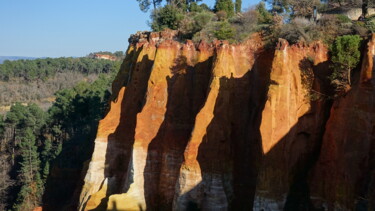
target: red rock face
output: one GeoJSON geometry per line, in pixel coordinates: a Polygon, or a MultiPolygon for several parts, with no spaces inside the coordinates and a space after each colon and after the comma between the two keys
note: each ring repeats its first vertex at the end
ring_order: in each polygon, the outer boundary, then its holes
{"type": "Polygon", "coordinates": [[[117,58],[113,56],[102,54],[95,54],[94,53],[93,58],[98,59],[102,59],[114,61],[118,59],[117,58]]]}
{"type": "MultiPolygon", "coordinates": [[[[196,45],[189,41],[185,43],[177,42],[177,32],[166,31],[161,33],[139,33],[130,38],[130,46],[120,71],[113,84],[113,92],[110,111],[100,123],[93,154],[80,198],[80,210],[284,210],[305,210],[327,206],[332,210],[353,209],[360,196],[368,201],[374,198],[374,171],[374,126],[373,58],[374,44],[370,42],[361,73],[354,77],[359,79],[347,96],[334,102],[332,109],[329,88],[329,64],[326,48],[320,42],[309,46],[297,45],[291,46],[282,39],[275,50],[265,49],[258,35],[241,44],[231,45],[225,42],[203,43],[196,45]]],[[[368,208],[374,205],[367,203],[368,208]]]]}
{"type": "Polygon", "coordinates": [[[366,47],[361,70],[355,77],[357,80],[347,95],[335,101],[331,110],[331,114],[326,126],[326,131],[323,138],[323,144],[318,162],[311,173],[310,178],[311,196],[315,205],[328,208],[330,210],[352,210],[356,209],[369,210],[375,210],[375,77],[374,79],[375,34],[368,43],[366,47]]]}

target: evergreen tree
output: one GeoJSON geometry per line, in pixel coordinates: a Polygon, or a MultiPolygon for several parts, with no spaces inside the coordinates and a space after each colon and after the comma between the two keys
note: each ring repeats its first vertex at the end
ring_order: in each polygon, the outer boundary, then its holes
{"type": "Polygon", "coordinates": [[[272,11],[276,12],[281,13],[285,11],[289,11],[289,0],[264,0],[262,1],[266,1],[265,2],[270,4],[272,8],[272,11]]]}
{"type": "Polygon", "coordinates": [[[42,195],[42,181],[40,177],[39,168],[40,163],[39,156],[35,142],[35,137],[32,130],[29,128],[27,128],[22,135],[21,141],[19,145],[21,154],[21,163],[20,161],[21,168],[19,172],[19,180],[21,184],[21,189],[18,194],[16,204],[12,207],[16,210],[32,210],[38,203],[42,195]]]}
{"type": "Polygon", "coordinates": [[[156,9],[156,7],[160,5],[162,1],[163,0],[137,0],[138,4],[139,2],[139,6],[141,10],[141,11],[146,12],[149,10],[151,5],[153,5],[153,8],[156,9]]]}
{"type": "Polygon", "coordinates": [[[336,87],[337,91],[341,91],[346,90],[347,87],[351,86],[351,70],[357,66],[359,62],[360,58],[360,53],[359,49],[361,40],[360,36],[356,35],[344,35],[337,38],[331,47],[332,57],[332,61],[334,64],[334,69],[333,73],[331,77],[332,84],[336,87]]]}
{"type": "Polygon", "coordinates": [[[236,13],[240,13],[242,10],[242,0],[236,0],[235,3],[235,11],[236,13]]]}
{"type": "Polygon", "coordinates": [[[223,11],[225,12],[228,18],[233,16],[234,14],[234,5],[232,1],[233,0],[216,0],[215,6],[215,10],[216,12],[223,11]]]}

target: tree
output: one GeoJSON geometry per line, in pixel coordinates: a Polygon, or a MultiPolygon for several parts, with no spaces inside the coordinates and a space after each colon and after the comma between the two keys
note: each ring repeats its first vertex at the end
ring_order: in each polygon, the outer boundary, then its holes
{"type": "Polygon", "coordinates": [[[229,18],[233,16],[234,14],[234,5],[232,1],[233,0],[216,0],[215,7],[215,12],[224,11],[229,18]]]}
{"type": "Polygon", "coordinates": [[[242,9],[242,0],[236,0],[235,3],[235,11],[236,13],[240,13],[242,9]]]}
{"type": "Polygon", "coordinates": [[[139,6],[142,12],[147,12],[149,10],[151,5],[153,5],[153,8],[156,9],[156,7],[160,5],[162,1],[163,0],[137,0],[139,4],[139,6]]]}
{"type": "Polygon", "coordinates": [[[294,16],[310,17],[313,15],[314,7],[318,6],[320,3],[320,1],[318,0],[289,0],[289,3],[294,16]]]}
{"type": "Polygon", "coordinates": [[[169,4],[165,6],[166,7],[155,9],[151,15],[152,22],[151,24],[151,28],[155,31],[161,31],[167,28],[175,30],[178,29],[180,22],[184,17],[183,13],[182,12],[177,6],[170,4],[169,4]]]}
{"type": "Polygon", "coordinates": [[[312,15],[314,7],[319,5],[321,1],[317,0],[262,0],[272,5],[272,10],[279,13],[292,11],[293,15],[296,16],[300,16],[307,17],[312,15]]]}
{"type": "Polygon", "coordinates": [[[289,0],[262,0],[265,2],[271,5],[272,7],[272,11],[274,12],[281,13],[285,11],[289,11],[289,0]]]}
{"type": "Polygon", "coordinates": [[[363,0],[362,7],[362,13],[363,17],[366,17],[368,13],[369,0],[363,0]]]}
{"type": "Polygon", "coordinates": [[[271,24],[273,19],[272,15],[266,8],[264,3],[262,2],[261,2],[257,5],[256,6],[256,11],[258,14],[257,19],[259,24],[271,24]]]}
{"type": "Polygon", "coordinates": [[[356,67],[359,62],[360,58],[360,53],[359,48],[361,40],[360,36],[356,35],[345,35],[343,36],[337,37],[335,41],[331,47],[332,57],[332,61],[334,64],[334,70],[330,78],[333,85],[336,87],[337,91],[341,91],[345,90],[349,86],[351,86],[351,70],[356,67]]]}
{"type": "Polygon", "coordinates": [[[31,129],[27,128],[22,135],[21,141],[19,145],[21,153],[21,163],[20,161],[21,168],[19,172],[19,180],[22,184],[20,192],[18,194],[16,204],[12,207],[16,210],[32,210],[36,206],[40,199],[42,195],[42,182],[39,171],[40,165],[39,154],[37,150],[37,146],[35,144],[35,137],[31,129]]]}

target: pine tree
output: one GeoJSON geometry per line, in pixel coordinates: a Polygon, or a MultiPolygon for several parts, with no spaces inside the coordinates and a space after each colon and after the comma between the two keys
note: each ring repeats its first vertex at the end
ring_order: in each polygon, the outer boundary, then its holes
{"type": "Polygon", "coordinates": [[[240,13],[242,9],[242,0],[236,0],[235,3],[235,11],[236,13],[240,13]]]}
{"type": "Polygon", "coordinates": [[[156,9],[156,7],[160,5],[162,1],[163,0],[137,0],[139,4],[139,6],[142,12],[147,12],[150,8],[151,5],[153,5],[153,8],[156,9]]]}
{"type": "Polygon", "coordinates": [[[225,12],[228,18],[233,16],[234,14],[234,5],[232,1],[233,0],[216,0],[215,6],[215,10],[216,12],[223,11],[225,12]]]}
{"type": "Polygon", "coordinates": [[[334,70],[331,76],[330,75],[331,82],[336,88],[337,91],[343,91],[347,89],[347,88],[351,86],[351,70],[357,66],[360,60],[360,53],[359,49],[361,40],[362,40],[360,36],[356,35],[345,35],[336,38],[335,42],[331,46],[332,57],[332,61],[334,65],[334,70]]]}
{"type": "Polygon", "coordinates": [[[39,168],[40,165],[39,154],[37,150],[37,146],[35,144],[35,137],[31,129],[27,128],[22,135],[20,144],[19,144],[21,155],[21,163],[20,161],[21,168],[18,176],[21,183],[21,189],[17,197],[17,203],[12,207],[16,210],[32,210],[36,206],[40,199],[42,194],[42,181],[40,177],[39,168]]]}

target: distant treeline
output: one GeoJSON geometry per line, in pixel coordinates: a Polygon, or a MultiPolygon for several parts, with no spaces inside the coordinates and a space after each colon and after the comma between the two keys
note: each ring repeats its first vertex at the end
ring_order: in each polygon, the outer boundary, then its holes
{"type": "Polygon", "coordinates": [[[21,79],[28,81],[32,81],[38,79],[45,80],[52,77],[57,73],[74,72],[85,74],[94,74],[109,73],[118,70],[121,63],[121,61],[99,60],[87,57],[75,58],[67,57],[69,58],[50,58],[30,60],[4,61],[4,63],[0,65],[0,81],[8,81],[16,78],[21,79]]]}

